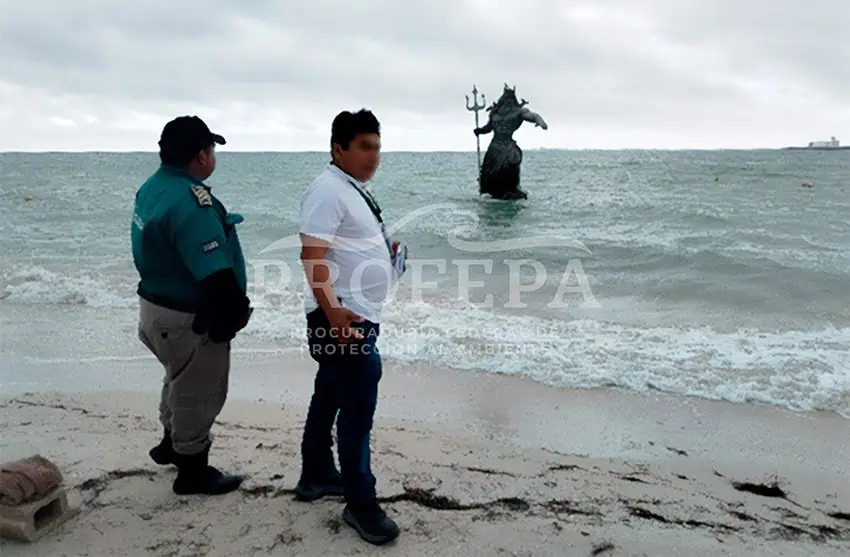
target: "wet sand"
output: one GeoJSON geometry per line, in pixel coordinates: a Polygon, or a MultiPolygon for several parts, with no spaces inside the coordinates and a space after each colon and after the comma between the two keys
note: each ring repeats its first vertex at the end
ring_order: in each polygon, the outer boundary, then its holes
{"type": "MultiPolygon", "coordinates": [[[[850,486],[846,481],[850,433],[847,420],[829,413],[799,414],[771,407],[605,389],[584,391],[557,389],[512,377],[387,362],[385,366],[373,439],[373,462],[380,496],[403,530],[397,542],[380,550],[391,555],[846,555],[850,548],[850,486]]],[[[41,453],[59,465],[81,514],[34,546],[3,541],[3,556],[92,555],[251,555],[357,555],[375,550],[339,519],[344,502],[331,499],[309,504],[294,501],[290,492],[298,478],[300,432],[312,382],[313,364],[301,355],[234,353],[233,393],[215,429],[214,464],[250,475],[240,491],[220,497],[177,497],[170,490],[175,470],[156,466],[146,455],[161,433],[155,416],[161,372],[150,358],[30,363],[8,359],[0,420],[3,461],[41,453]],[[66,380],[54,389],[43,389],[44,379],[61,373],[66,380]]]]}

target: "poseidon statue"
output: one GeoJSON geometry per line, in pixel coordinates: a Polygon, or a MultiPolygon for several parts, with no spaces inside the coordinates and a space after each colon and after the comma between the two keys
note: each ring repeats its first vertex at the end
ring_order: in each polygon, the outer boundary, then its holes
{"type": "Polygon", "coordinates": [[[479,194],[486,193],[497,199],[525,199],[529,196],[520,187],[520,169],[523,153],[511,135],[525,122],[531,122],[545,130],[549,128],[542,117],[525,107],[527,100],[517,100],[515,87],[511,88],[506,82],[502,96],[486,110],[490,113],[487,124],[474,130],[476,136],[493,132],[493,137],[486,152],[479,174],[479,194]]]}

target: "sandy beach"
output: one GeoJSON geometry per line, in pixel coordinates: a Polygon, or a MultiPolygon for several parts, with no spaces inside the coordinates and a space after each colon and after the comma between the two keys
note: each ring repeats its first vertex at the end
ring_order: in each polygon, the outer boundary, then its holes
{"type": "MultiPolygon", "coordinates": [[[[380,497],[404,530],[398,541],[377,550],[390,555],[574,555],[578,556],[739,555],[846,555],[850,547],[850,486],[845,479],[849,452],[847,420],[833,414],[798,414],[774,408],[605,389],[586,391],[558,390],[516,378],[386,363],[373,441],[373,463],[380,497]]],[[[300,431],[314,367],[302,357],[235,355],[233,381],[249,369],[275,382],[284,394],[275,400],[231,397],[215,429],[214,463],[250,475],[239,492],[219,497],[177,497],[170,489],[177,470],[156,466],[146,455],[160,433],[155,413],[159,371],[148,359],[126,361],[124,373],[150,373],[149,389],[59,393],[18,393],[7,396],[0,407],[0,424],[4,433],[0,446],[5,461],[40,453],[60,466],[78,515],[35,545],[3,541],[3,557],[136,555],[177,556],[358,555],[376,551],[341,521],[342,500],[330,499],[309,504],[295,501],[290,493],[298,478],[300,431]]]]}

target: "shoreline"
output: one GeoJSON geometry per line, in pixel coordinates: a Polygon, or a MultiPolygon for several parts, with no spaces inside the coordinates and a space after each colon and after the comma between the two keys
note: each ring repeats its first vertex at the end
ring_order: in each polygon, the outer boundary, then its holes
{"type": "MultiPolygon", "coordinates": [[[[393,555],[589,555],[599,549],[598,555],[772,555],[781,548],[785,555],[842,555],[850,544],[850,486],[846,481],[846,464],[850,459],[846,420],[832,413],[800,413],[759,404],[741,404],[615,389],[569,390],[546,386],[527,379],[386,362],[373,435],[373,465],[387,510],[401,523],[402,535],[388,551],[393,555]],[[734,488],[736,482],[770,486],[775,479],[787,497],[766,497],[734,488]]],[[[3,555],[354,555],[371,549],[338,519],[343,503],[334,499],[309,505],[290,500],[299,471],[299,442],[315,367],[304,357],[235,354],[231,383],[235,387],[214,430],[215,442],[211,460],[223,468],[251,475],[239,492],[216,498],[178,498],[169,489],[175,472],[155,466],[146,455],[161,433],[155,416],[161,373],[154,360],[130,360],[123,367],[142,387],[128,390],[124,377],[107,364],[63,365],[72,379],[82,366],[104,378],[98,389],[70,394],[55,392],[4,394],[0,414],[5,435],[0,445],[5,461],[40,453],[59,464],[82,514],[34,546],[5,544],[3,555]],[[267,379],[252,392],[237,385],[250,371],[267,379]]]]}
{"type": "MultiPolygon", "coordinates": [[[[115,384],[123,389],[147,391],[151,386],[150,373],[158,373],[153,356],[146,352],[136,338],[136,315],[121,320],[116,329],[115,317],[111,312],[85,311],[76,306],[43,307],[37,315],[25,312],[25,308],[0,305],[0,330],[3,334],[4,353],[0,354],[0,397],[31,391],[83,392],[115,384]],[[50,343],[32,343],[33,335],[53,339],[50,343]]],[[[707,402],[783,410],[800,415],[835,416],[847,422],[850,417],[836,408],[848,408],[850,393],[833,394],[826,408],[794,408],[792,404],[764,400],[742,399],[735,392],[702,394],[697,384],[696,394],[647,386],[643,388],[611,384],[592,387],[561,386],[537,379],[530,373],[506,373],[477,366],[467,368],[446,366],[437,361],[396,359],[385,354],[384,360],[389,369],[401,370],[404,374],[416,376],[423,370],[440,374],[442,381],[448,384],[458,380],[471,389],[477,383],[484,390],[494,385],[502,389],[511,384],[532,396],[550,396],[542,393],[578,393],[611,392],[618,396],[662,396],[673,400],[707,402]]],[[[238,398],[250,398],[271,393],[283,397],[290,386],[286,381],[274,381],[275,369],[286,370],[288,365],[313,367],[314,363],[307,357],[304,344],[282,347],[274,342],[252,339],[247,342],[238,342],[233,350],[233,363],[238,369],[230,386],[238,398]]],[[[533,360],[526,365],[533,370],[533,360]]],[[[391,379],[392,373],[384,376],[391,379]]]]}
{"type": "MultiPolygon", "coordinates": [[[[421,378],[421,374],[437,375],[443,384],[460,383],[463,389],[488,391],[494,388],[503,392],[508,388],[558,403],[558,397],[611,396],[634,400],[645,398],[665,401],[670,404],[682,407],[690,405],[761,409],[769,413],[849,422],[850,417],[831,409],[795,409],[776,403],[757,400],[734,400],[675,392],[649,386],[643,390],[617,385],[604,385],[593,387],[560,386],[537,380],[526,374],[505,373],[475,368],[460,368],[441,365],[432,361],[407,361],[383,356],[385,372],[382,381],[382,388],[391,382],[394,395],[422,387],[430,388],[421,378]]],[[[120,347],[121,356],[106,355],[112,351],[102,350],[88,357],[25,357],[0,354],[0,367],[7,370],[0,385],[0,398],[31,392],[87,393],[111,384],[121,384],[123,390],[146,392],[152,387],[159,387],[155,376],[159,371],[157,360],[130,339],[125,347],[120,347]]],[[[271,345],[267,347],[234,348],[232,354],[234,370],[230,384],[231,393],[242,399],[262,399],[270,394],[279,399],[296,402],[308,396],[303,378],[293,383],[275,380],[277,370],[294,371],[300,375],[314,373],[315,366],[302,347],[275,348],[271,345]],[[294,387],[299,395],[293,400],[288,390],[294,387]]]]}
{"type": "MultiPolygon", "coordinates": [[[[850,395],[839,367],[845,354],[840,348],[846,343],[846,332],[819,335],[815,330],[784,340],[773,336],[765,340],[777,355],[766,358],[767,350],[740,336],[725,336],[699,343],[686,340],[682,346],[678,337],[650,336],[651,347],[640,343],[642,337],[627,336],[621,346],[614,336],[593,337],[600,331],[579,329],[569,332],[569,344],[554,355],[548,353],[548,338],[529,338],[531,350],[525,354],[512,350],[523,345],[515,339],[508,340],[509,354],[502,356],[487,349],[503,347],[490,332],[465,340],[461,337],[435,340],[429,338],[387,337],[381,351],[394,368],[413,370],[420,368],[446,370],[458,377],[474,375],[484,382],[493,377],[514,377],[563,392],[573,389],[624,389],[641,394],[668,393],[688,399],[764,404],[797,412],[834,412],[850,421],[850,395]],[[785,349],[801,356],[792,365],[782,359],[785,349]],[[712,352],[709,348],[715,340],[722,347],[712,352]],[[450,368],[445,365],[452,357],[458,367],[450,368]],[[818,358],[814,351],[825,350],[818,358]]],[[[31,390],[78,390],[118,381],[122,388],[145,390],[149,385],[147,362],[153,361],[136,337],[137,311],[132,308],[100,308],[76,305],[33,306],[0,302],[0,334],[3,338],[3,352],[0,356],[0,395],[31,390]],[[32,342],[37,338],[51,339],[47,342],[32,342]]],[[[297,317],[254,324],[260,331],[250,331],[234,344],[233,359],[246,364],[234,385],[246,397],[287,388],[285,383],[269,381],[263,374],[273,366],[282,369],[289,356],[306,357],[304,343],[293,336],[303,331],[297,317]],[[267,329],[273,338],[263,336],[267,329]]],[[[428,326],[446,326],[439,318],[428,326]]]]}

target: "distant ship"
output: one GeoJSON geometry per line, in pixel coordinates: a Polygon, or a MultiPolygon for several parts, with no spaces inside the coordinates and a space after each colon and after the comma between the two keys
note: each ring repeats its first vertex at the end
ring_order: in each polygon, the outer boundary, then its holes
{"type": "Polygon", "coordinates": [[[836,138],[833,136],[827,141],[812,141],[806,146],[802,147],[798,146],[794,147],[786,147],[783,149],[794,150],[850,150],[850,146],[842,146],[836,138]]]}

